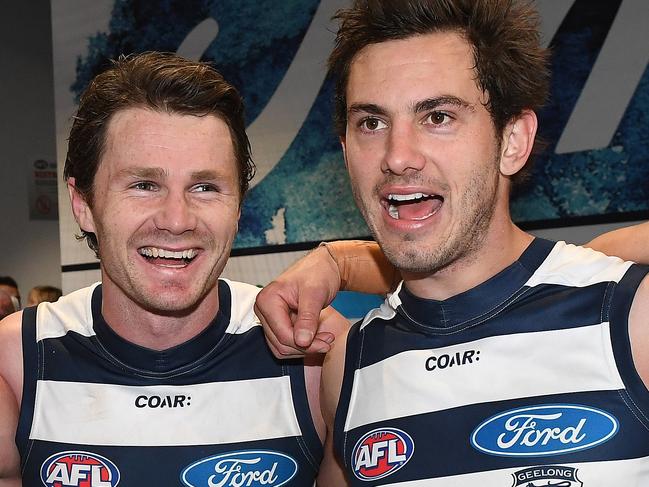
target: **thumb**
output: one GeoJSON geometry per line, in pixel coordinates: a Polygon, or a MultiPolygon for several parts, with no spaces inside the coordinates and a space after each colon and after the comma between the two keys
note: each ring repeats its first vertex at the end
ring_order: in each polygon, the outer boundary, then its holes
{"type": "Polygon", "coordinates": [[[294,339],[296,344],[300,347],[307,348],[312,342],[318,330],[321,311],[327,306],[330,300],[327,292],[314,288],[307,288],[300,292],[298,303],[297,315],[294,324],[294,339]]]}

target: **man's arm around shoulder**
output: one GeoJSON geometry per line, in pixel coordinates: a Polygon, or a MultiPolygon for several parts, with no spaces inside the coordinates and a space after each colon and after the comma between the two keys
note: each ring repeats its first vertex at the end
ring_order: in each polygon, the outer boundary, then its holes
{"type": "Polygon", "coordinates": [[[14,313],[0,322],[0,487],[21,487],[22,483],[20,477],[20,460],[18,450],[15,441],[15,437],[18,420],[20,399],[22,392],[22,360],[21,327],[22,313],[14,313]]]}

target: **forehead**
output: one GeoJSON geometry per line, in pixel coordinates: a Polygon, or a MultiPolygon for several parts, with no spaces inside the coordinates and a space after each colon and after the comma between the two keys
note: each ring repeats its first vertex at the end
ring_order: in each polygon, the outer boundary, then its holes
{"type": "Polygon", "coordinates": [[[143,165],[154,164],[158,165],[186,163],[191,164],[185,169],[194,170],[198,167],[216,163],[221,166],[234,166],[235,160],[233,142],[229,128],[222,119],[214,115],[198,116],[164,112],[137,107],[120,110],[111,117],[107,127],[105,145],[100,167],[107,165],[143,165]]]}
{"type": "Polygon", "coordinates": [[[387,106],[402,104],[437,96],[450,95],[458,96],[472,103],[480,102],[484,97],[476,82],[475,62],[472,47],[464,37],[457,32],[448,31],[414,36],[404,39],[387,41],[366,46],[355,56],[351,64],[347,92],[347,103],[374,103],[379,100],[379,104],[387,106]]]}
{"type": "Polygon", "coordinates": [[[11,296],[16,296],[18,295],[18,291],[15,287],[5,284],[0,284],[0,290],[5,292],[9,294],[11,296]]]}

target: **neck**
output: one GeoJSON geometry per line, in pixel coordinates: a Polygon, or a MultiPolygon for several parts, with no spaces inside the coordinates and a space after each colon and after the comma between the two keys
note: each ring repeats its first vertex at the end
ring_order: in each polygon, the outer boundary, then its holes
{"type": "Polygon", "coordinates": [[[103,280],[102,285],[102,314],[106,322],[112,330],[124,339],[139,346],[155,350],[165,350],[186,342],[198,335],[209,326],[215,317],[219,308],[218,284],[191,309],[174,312],[161,312],[145,309],[127,296],[109,280],[103,280]]]}
{"type": "Polygon", "coordinates": [[[414,273],[402,272],[404,283],[412,294],[425,299],[444,300],[473,288],[492,277],[516,261],[533,239],[533,236],[522,231],[512,222],[507,211],[505,218],[498,219],[494,218],[484,239],[480,244],[444,267],[431,273],[414,273]]]}

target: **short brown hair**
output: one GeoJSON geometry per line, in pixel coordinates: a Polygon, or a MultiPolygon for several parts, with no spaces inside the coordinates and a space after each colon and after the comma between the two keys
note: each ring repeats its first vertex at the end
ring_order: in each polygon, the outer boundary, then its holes
{"type": "Polygon", "coordinates": [[[345,133],[347,117],[346,90],[352,61],[358,52],[368,45],[437,32],[455,31],[464,36],[473,47],[477,85],[488,95],[487,107],[497,131],[500,135],[507,123],[526,109],[537,110],[545,103],[549,88],[548,50],[540,45],[539,15],[530,1],[522,0],[355,0],[352,8],[340,10],[334,18],[340,22],[334,49],[329,58],[329,69],[336,79],[334,117],[336,131],[341,137],[345,133]]]}
{"type": "MultiPolygon", "coordinates": [[[[118,111],[133,107],[143,107],[170,113],[201,116],[214,115],[223,120],[229,128],[238,165],[240,194],[243,199],[255,170],[251,157],[250,143],[245,131],[244,108],[240,93],[209,64],[191,61],[170,53],[149,52],[140,54],[120,57],[110,68],[95,77],[82,95],[70,134],[64,173],[65,179],[75,177],[76,187],[92,206],[94,179],[104,150],[107,127],[112,116],[118,111]]],[[[91,249],[98,253],[98,243],[95,233],[81,231],[91,249]]]]}

